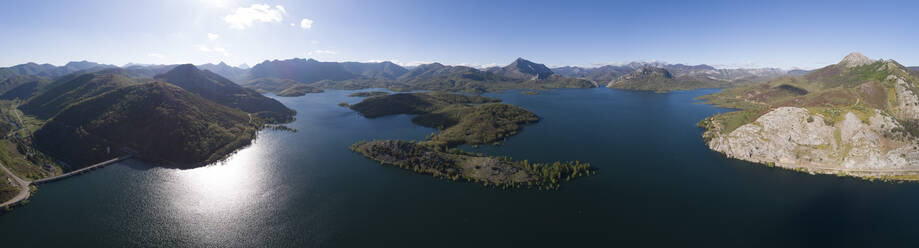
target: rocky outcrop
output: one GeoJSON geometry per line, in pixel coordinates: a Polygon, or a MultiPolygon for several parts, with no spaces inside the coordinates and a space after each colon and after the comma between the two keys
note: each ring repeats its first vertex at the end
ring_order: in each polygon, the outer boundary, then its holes
{"type": "Polygon", "coordinates": [[[891,75],[886,79],[893,81],[897,97],[897,105],[895,111],[899,118],[904,119],[919,119],[919,97],[910,89],[911,87],[908,83],[898,76],[891,75]]]}
{"type": "Polygon", "coordinates": [[[728,133],[721,133],[721,127],[716,123],[705,134],[708,139],[708,145],[711,149],[725,154],[730,157],[760,163],[771,163],[781,167],[796,168],[805,168],[811,171],[830,173],[842,172],[851,174],[866,175],[908,173],[914,171],[919,172],[919,146],[908,138],[907,134],[898,131],[903,127],[893,118],[875,110],[870,117],[860,117],[852,112],[845,113],[841,120],[834,123],[826,122],[826,117],[803,108],[791,107],[780,107],[728,133]]]}
{"type": "MultiPolygon", "coordinates": [[[[703,136],[711,149],[733,158],[820,173],[839,173],[862,176],[890,176],[904,180],[919,180],[919,95],[914,85],[917,79],[900,64],[892,60],[872,60],[858,53],[851,53],[838,64],[824,67],[802,77],[798,84],[811,87],[814,91],[803,90],[791,100],[784,99],[756,101],[762,107],[785,106],[772,109],[755,119],[732,130],[724,128],[724,123],[735,123],[760,114],[759,110],[752,110],[733,116],[723,115],[707,119],[699,124],[709,129],[703,136]],[[857,92],[846,100],[842,97],[832,98],[834,94],[849,90],[857,92]]],[[[746,95],[740,97],[749,101],[758,99],[746,95]]]]}
{"type": "Polygon", "coordinates": [[[856,67],[858,66],[870,64],[875,62],[875,61],[862,54],[858,52],[854,52],[849,54],[838,64],[846,66],[848,68],[856,67]]]}
{"type": "Polygon", "coordinates": [[[543,64],[538,64],[522,58],[518,58],[513,62],[505,67],[489,70],[490,72],[504,77],[523,80],[539,80],[546,79],[553,75],[553,71],[543,64]]]}

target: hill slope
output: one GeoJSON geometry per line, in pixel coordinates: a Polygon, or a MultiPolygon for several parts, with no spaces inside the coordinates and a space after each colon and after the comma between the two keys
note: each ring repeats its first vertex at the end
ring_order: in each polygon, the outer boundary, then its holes
{"type": "Polygon", "coordinates": [[[1,80],[0,81],[0,99],[6,100],[17,99],[27,99],[34,95],[38,90],[50,84],[51,82],[50,78],[31,75],[14,75],[1,80]]]}
{"type": "Polygon", "coordinates": [[[58,81],[63,81],[50,86],[51,88],[41,93],[28,101],[19,108],[27,114],[35,116],[40,119],[49,119],[60,111],[70,105],[114,89],[134,84],[136,84],[136,82],[124,76],[113,74],[87,73],[89,74],[76,75],[72,78],[68,78],[58,81]]]}
{"type": "Polygon", "coordinates": [[[248,144],[255,134],[257,126],[251,123],[246,113],[216,104],[173,85],[157,82],[119,88],[67,107],[34,134],[34,143],[40,148],[70,163],[77,168],[112,158],[124,148],[137,151],[140,158],[162,162],[167,162],[180,167],[189,167],[216,161],[238,148],[248,144]]]}
{"type": "Polygon", "coordinates": [[[253,90],[244,88],[227,79],[207,70],[199,70],[194,65],[188,64],[177,66],[171,70],[154,78],[171,83],[214,102],[229,107],[239,109],[246,112],[256,114],[261,117],[273,122],[287,122],[293,120],[294,111],[288,108],[276,100],[264,96],[253,90]]]}

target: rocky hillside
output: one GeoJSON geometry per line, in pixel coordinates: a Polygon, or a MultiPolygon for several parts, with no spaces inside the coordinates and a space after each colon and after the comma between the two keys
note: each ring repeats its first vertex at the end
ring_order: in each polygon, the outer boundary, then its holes
{"type": "Polygon", "coordinates": [[[675,76],[667,69],[649,66],[642,68],[620,77],[606,86],[609,88],[618,89],[666,92],[676,90],[686,90],[702,88],[718,88],[731,86],[731,81],[719,80],[705,76],[675,76]]]}
{"type": "Polygon", "coordinates": [[[606,65],[598,67],[585,67],[569,66],[552,68],[552,71],[562,76],[574,78],[581,78],[601,82],[605,84],[616,80],[620,77],[647,67],[661,68],[667,70],[675,77],[704,77],[724,81],[732,81],[740,83],[753,82],[762,82],[782,76],[798,73],[798,71],[786,71],[782,69],[774,68],[748,68],[726,69],[718,69],[705,64],[699,65],[672,64],[657,62],[632,62],[624,65],[606,65]]]}
{"type": "Polygon", "coordinates": [[[522,58],[519,58],[507,66],[490,71],[496,74],[509,78],[525,80],[532,80],[547,79],[549,76],[555,74],[548,67],[542,64],[538,64],[522,58]]]}
{"type": "Polygon", "coordinates": [[[703,136],[710,148],[733,158],[820,173],[842,174],[900,179],[919,179],[919,114],[918,79],[894,60],[872,60],[858,53],[847,55],[840,63],[816,70],[800,78],[782,78],[760,85],[737,89],[706,97],[710,102],[724,106],[744,109],[707,118],[699,123],[707,130],[703,136]]]}

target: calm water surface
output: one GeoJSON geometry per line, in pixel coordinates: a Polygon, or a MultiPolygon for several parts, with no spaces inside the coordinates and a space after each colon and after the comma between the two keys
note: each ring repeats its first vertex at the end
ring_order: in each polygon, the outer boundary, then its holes
{"type": "Polygon", "coordinates": [[[433,130],[412,125],[409,116],[391,116],[370,120],[336,104],[340,102],[357,103],[360,99],[345,96],[353,91],[335,91],[279,100],[298,111],[297,121],[289,125],[299,132],[262,131],[253,145],[240,151],[224,163],[191,170],[164,169],[131,160],[73,178],[41,186],[29,204],[0,217],[0,247],[123,247],[127,246],[238,247],[305,246],[352,247],[406,246],[411,247],[475,246],[495,247],[580,245],[675,246],[868,246],[889,245],[915,247],[919,242],[919,184],[889,184],[796,173],[724,158],[705,147],[695,124],[704,117],[728,110],[695,103],[693,98],[715,90],[684,91],[667,94],[621,91],[602,88],[550,91],[535,96],[510,92],[490,95],[531,110],[543,118],[541,122],[527,127],[500,147],[481,147],[473,151],[534,161],[577,160],[590,162],[600,170],[599,174],[563,184],[559,191],[498,190],[475,184],[450,182],[387,167],[350,152],[347,145],[363,139],[422,139],[433,130]]]}

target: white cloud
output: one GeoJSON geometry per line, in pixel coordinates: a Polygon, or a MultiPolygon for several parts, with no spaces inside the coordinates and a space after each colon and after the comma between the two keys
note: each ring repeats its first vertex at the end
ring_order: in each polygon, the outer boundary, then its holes
{"type": "Polygon", "coordinates": [[[220,35],[212,33],[208,33],[207,35],[208,39],[214,41],[212,40],[216,40],[220,37],[218,36],[220,35]]]}
{"type": "Polygon", "coordinates": [[[164,59],[166,56],[162,54],[158,53],[149,53],[148,56],[153,57],[159,59],[164,59]]]}
{"type": "Polygon", "coordinates": [[[223,20],[230,24],[230,28],[239,29],[244,29],[252,26],[256,22],[280,22],[283,20],[283,16],[287,14],[285,9],[282,5],[277,5],[273,8],[266,4],[252,4],[250,7],[246,8],[241,7],[236,9],[234,13],[226,16],[223,20]]]}
{"type": "Polygon", "coordinates": [[[295,23],[291,23],[289,24],[291,27],[295,27],[297,25],[295,23]]]}
{"type": "Polygon", "coordinates": [[[336,51],[326,50],[315,50],[308,52],[308,55],[334,55],[338,53],[336,51]]]}
{"type": "Polygon", "coordinates": [[[311,29],[312,25],[313,25],[314,21],[306,18],[303,18],[300,23],[300,27],[303,29],[311,29]]]}
{"type": "Polygon", "coordinates": [[[317,40],[312,40],[310,41],[312,45],[318,45],[320,42],[317,40]]]}

